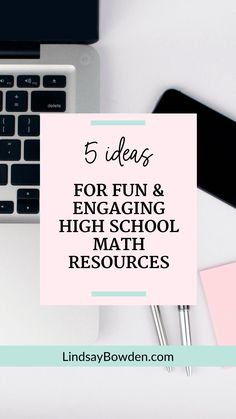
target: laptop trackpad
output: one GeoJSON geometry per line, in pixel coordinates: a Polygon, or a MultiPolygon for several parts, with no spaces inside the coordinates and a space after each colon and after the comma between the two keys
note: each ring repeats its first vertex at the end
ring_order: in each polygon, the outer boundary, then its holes
{"type": "Polygon", "coordinates": [[[39,298],[40,294],[39,273],[39,225],[13,224],[9,225],[1,223],[0,228],[0,345],[74,345],[91,342],[96,339],[98,330],[98,307],[56,306],[40,306],[39,298]]]}

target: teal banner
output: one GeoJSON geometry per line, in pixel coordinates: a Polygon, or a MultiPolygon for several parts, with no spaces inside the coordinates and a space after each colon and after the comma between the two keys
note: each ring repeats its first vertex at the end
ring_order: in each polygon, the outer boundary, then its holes
{"type": "Polygon", "coordinates": [[[0,367],[11,367],[15,366],[22,367],[27,366],[44,367],[140,367],[178,366],[176,367],[188,366],[211,367],[218,366],[236,366],[236,346],[193,346],[189,347],[175,346],[166,346],[162,347],[156,346],[100,346],[95,345],[91,346],[0,346],[0,367]]]}

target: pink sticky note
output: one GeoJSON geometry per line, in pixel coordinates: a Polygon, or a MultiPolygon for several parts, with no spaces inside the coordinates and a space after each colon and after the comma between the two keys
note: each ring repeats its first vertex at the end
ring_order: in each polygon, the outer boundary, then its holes
{"type": "Polygon", "coordinates": [[[215,333],[218,345],[236,345],[236,263],[231,263],[225,265],[201,271],[201,278],[207,301],[215,333]]]}

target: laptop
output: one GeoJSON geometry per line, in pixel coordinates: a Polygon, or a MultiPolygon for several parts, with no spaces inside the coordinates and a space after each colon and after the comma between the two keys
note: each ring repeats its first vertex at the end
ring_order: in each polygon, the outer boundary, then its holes
{"type": "MultiPolygon", "coordinates": [[[[17,3],[5,2],[1,6],[0,47],[0,345],[30,345],[77,344],[93,342],[98,332],[98,307],[56,306],[40,306],[39,261],[40,182],[40,113],[89,112],[99,112],[99,57],[94,48],[90,45],[98,40],[98,0],[68,0],[63,4],[54,1],[42,1],[38,4],[27,1],[22,1],[17,3]]],[[[69,136],[65,140],[65,147],[69,147],[69,136]]]]}

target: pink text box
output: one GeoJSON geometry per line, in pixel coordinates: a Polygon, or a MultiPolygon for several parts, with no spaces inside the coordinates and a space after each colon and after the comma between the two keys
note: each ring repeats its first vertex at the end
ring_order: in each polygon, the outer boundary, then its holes
{"type": "MultiPolygon", "coordinates": [[[[77,115],[71,114],[58,115],[41,115],[41,249],[41,303],[47,305],[117,305],[128,304],[143,305],[156,304],[167,305],[196,303],[196,159],[196,115],[98,114],[77,115]],[[109,209],[115,200],[120,207],[124,202],[152,202],[164,202],[165,214],[88,214],[73,214],[74,202],[105,202],[109,209]],[[79,226],[81,221],[91,226],[94,219],[103,221],[104,232],[70,232],[59,232],[61,224],[59,220],[70,220],[74,227],[74,219],[79,226]],[[145,226],[159,225],[162,230],[168,225],[167,232],[155,231],[116,232],[110,231],[111,223],[115,219],[118,224],[122,221],[126,231],[133,220],[142,220],[145,226]],[[74,184],[106,184],[105,193],[109,196],[74,196],[75,188],[74,184]],[[127,147],[130,151],[125,153],[125,158],[129,157],[132,150],[137,150],[136,163],[133,158],[122,162],[122,167],[117,160],[107,161],[105,157],[107,150],[110,154],[116,150],[122,137],[126,138],[122,153],[127,147]],[[124,197],[122,193],[114,198],[114,184],[127,185],[139,185],[144,188],[146,183],[146,196],[138,196],[124,197]],[[88,151],[94,149],[97,153],[95,163],[89,164],[85,159],[85,144],[92,141],[98,142],[89,146],[88,151]],[[94,250],[94,237],[100,239],[107,238],[107,246],[113,243],[112,249],[94,250]],[[100,264],[102,259],[106,267],[92,268],[91,257],[97,256],[100,264]],[[154,184],[160,184],[165,196],[153,196],[154,184]],[[133,239],[119,250],[114,245],[114,237],[120,245],[128,238],[133,239]],[[138,240],[143,239],[143,250],[138,244],[134,250],[134,238],[138,240]],[[145,166],[145,157],[141,157],[143,150],[145,156],[153,154],[149,159],[149,163],[145,166]],[[117,268],[113,262],[116,258],[120,267],[124,261],[123,269],[117,268]],[[173,230],[179,229],[178,233],[171,231],[171,220],[175,220],[172,226],[173,230]],[[86,259],[82,269],[81,256],[86,259]],[[70,264],[73,256],[73,268],[69,268],[70,264]],[[74,263],[77,256],[79,268],[74,263]],[[107,268],[111,261],[113,267],[107,268]]],[[[94,151],[86,154],[88,162],[95,158],[94,151]]],[[[160,211],[163,205],[157,204],[160,211]]]]}

